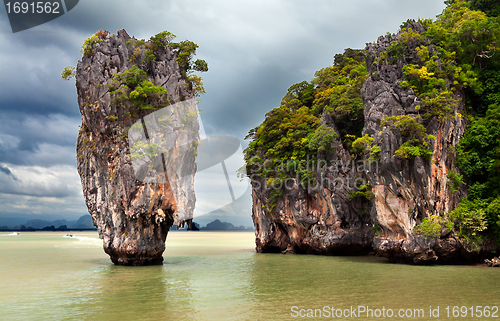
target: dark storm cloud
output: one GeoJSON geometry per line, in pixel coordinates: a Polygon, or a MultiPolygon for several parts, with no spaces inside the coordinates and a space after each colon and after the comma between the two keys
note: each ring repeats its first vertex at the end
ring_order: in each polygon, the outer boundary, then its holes
{"type": "Polygon", "coordinates": [[[21,112],[5,111],[0,111],[0,118],[2,121],[0,128],[0,162],[22,165],[37,165],[46,167],[61,164],[76,165],[74,152],[75,148],[76,137],[78,130],[79,119],[72,118],[58,114],[46,115],[26,114],[21,112]]]}

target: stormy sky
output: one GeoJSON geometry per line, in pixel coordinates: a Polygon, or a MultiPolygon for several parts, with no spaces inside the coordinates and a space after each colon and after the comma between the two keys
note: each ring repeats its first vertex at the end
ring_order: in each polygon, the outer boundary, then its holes
{"type": "MultiPolygon", "coordinates": [[[[277,106],[290,85],[313,77],[315,71],[332,64],[334,55],[348,48],[364,48],[365,43],[375,41],[379,35],[397,31],[400,24],[410,18],[434,18],[445,6],[442,0],[314,0],[306,1],[286,0],[210,1],[188,0],[109,0],[105,1],[81,0],[75,8],[63,16],[40,26],[13,34],[4,7],[0,11],[0,217],[37,217],[45,219],[75,219],[87,213],[76,168],[76,138],[81,121],[76,98],[75,81],[62,81],[60,74],[64,66],[74,66],[81,57],[80,47],[84,40],[101,28],[115,34],[118,29],[125,29],[132,36],[147,39],[161,31],[168,30],[177,35],[177,40],[189,39],[199,45],[196,58],[207,60],[210,70],[203,75],[206,92],[199,107],[203,112],[201,117],[207,135],[227,135],[243,140],[248,130],[261,122],[266,112],[277,106]]],[[[201,197],[197,210],[200,214],[227,204],[227,195],[222,196],[214,186],[225,185],[225,176],[204,174],[196,187],[200,195],[209,192],[209,201],[201,197]]],[[[229,207],[252,211],[248,189],[237,206],[229,207]]]]}

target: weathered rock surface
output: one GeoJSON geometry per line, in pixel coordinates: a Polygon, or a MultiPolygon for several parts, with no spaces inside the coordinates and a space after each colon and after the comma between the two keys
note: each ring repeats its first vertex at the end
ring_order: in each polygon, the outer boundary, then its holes
{"type": "MultiPolygon", "coordinates": [[[[442,119],[432,118],[427,126],[427,133],[436,136],[431,149],[433,153],[432,161],[425,160],[418,156],[413,160],[403,160],[393,156],[404,141],[400,133],[389,128],[380,126],[380,122],[388,116],[408,115],[415,118],[419,115],[417,108],[421,103],[412,89],[405,89],[398,85],[403,76],[403,65],[408,64],[419,64],[419,57],[408,57],[404,60],[400,58],[394,65],[374,63],[375,58],[384,52],[394,39],[389,36],[379,38],[377,44],[370,44],[367,48],[367,68],[370,74],[363,86],[361,94],[364,104],[365,125],[362,134],[368,134],[374,138],[374,143],[381,146],[379,171],[373,171],[367,174],[375,195],[373,217],[382,230],[381,236],[377,236],[373,242],[374,249],[393,260],[418,263],[426,261],[437,261],[440,255],[449,256],[461,249],[462,244],[452,235],[435,240],[413,233],[414,228],[424,218],[433,215],[441,216],[455,208],[462,193],[452,193],[447,184],[447,174],[453,165],[453,159],[449,152],[459,141],[465,131],[465,123],[460,114],[463,108],[461,103],[454,108],[452,118],[442,119]]],[[[422,25],[415,23],[409,27],[417,31],[423,31],[422,25]]]]}
{"type": "MultiPolygon", "coordinates": [[[[335,152],[325,157],[345,166],[325,166],[315,169],[316,179],[325,183],[321,187],[305,190],[294,180],[283,196],[279,197],[273,210],[269,200],[271,192],[264,189],[265,182],[253,182],[253,217],[255,228],[257,252],[271,252],[331,254],[359,254],[372,250],[394,262],[417,263],[454,263],[477,261],[482,254],[495,249],[493,244],[485,244],[481,253],[470,251],[453,232],[444,228],[438,237],[427,237],[416,232],[415,226],[432,215],[443,217],[456,206],[465,193],[463,189],[453,193],[447,183],[447,174],[455,166],[452,151],[464,134],[466,124],[461,115],[463,104],[460,100],[447,119],[430,118],[426,127],[427,133],[437,137],[431,144],[432,160],[427,160],[417,157],[413,160],[404,160],[394,157],[395,151],[404,143],[404,139],[398,131],[387,126],[381,127],[380,122],[390,116],[408,115],[417,120],[420,102],[413,90],[401,87],[400,82],[403,78],[403,65],[422,63],[414,50],[420,43],[410,44],[408,54],[391,64],[377,60],[400,34],[380,37],[376,44],[368,44],[365,50],[367,68],[370,74],[362,87],[361,96],[363,101],[365,122],[362,134],[367,134],[374,138],[373,143],[380,146],[380,158],[375,168],[364,166],[363,170],[358,170],[357,164],[345,165],[351,163],[351,157],[340,141],[335,141],[335,152]],[[370,183],[374,197],[372,201],[349,197],[349,191],[354,191],[356,179],[365,180],[370,183]],[[339,182],[340,177],[344,184],[330,183],[339,182]]],[[[337,129],[328,114],[324,114],[321,123],[337,129]]],[[[422,24],[414,22],[407,26],[418,32],[423,32],[422,24]]]]}
{"type": "MultiPolygon", "coordinates": [[[[252,185],[253,208],[252,215],[255,227],[256,241],[256,248],[258,252],[306,253],[315,254],[337,255],[348,254],[367,254],[371,249],[371,243],[373,236],[372,222],[369,213],[372,203],[360,198],[351,198],[350,192],[355,184],[362,184],[362,170],[358,170],[358,164],[352,161],[348,152],[338,138],[334,143],[335,151],[324,156],[324,159],[334,160],[327,166],[321,163],[315,165],[316,178],[317,182],[309,184],[309,188],[303,188],[297,178],[289,178],[285,183],[285,194],[277,200],[274,209],[269,201],[271,190],[266,187],[266,181],[253,180],[252,185]]],[[[321,121],[336,130],[335,125],[328,114],[324,114],[321,121]]]]}
{"type": "MultiPolygon", "coordinates": [[[[446,219],[447,213],[454,209],[458,203],[466,194],[464,189],[453,192],[447,184],[449,171],[455,168],[453,151],[465,132],[466,122],[461,115],[464,107],[461,98],[447,117],[433,117],[427,122],[426,133],[435,136],[430,147],[432,154],[431,160],[426,160],[418,156],[413,160],[394,157],[394,153],[404,141],[401,133],[386,126],[381,127],[380,122],[388,116],[408,115],[415,119],[420,116],[417,106],[422,105],[412,89],[404,89],[399,84],[403,77],[403,66],[409,64],[422,64],[414,49],[421,44],[409,42],[407,55],[393,64],[376,63],[376,57],[383,53],[395,38],[390,36],[379,37],[377,44],[369,44],[366,49],[367,55],[367,68],[370,74],[361,91],[364,107],[365,124],[362,135],[367,134],[374,138],[374,144],[381,146],[379,170],[366,173],[375,197],[372,213],[372,218],[382,230],[374,239],[372,245],[377,252],[395,262],[418,263],[429,263],[433,262],[448,263],[454,262],[459,263],[477,260],[483,254],[470,250],[453,232],[443,228],[441,234],[436,238],[424,236],[414,230],[417,224],[434,215],[446,219]]],[[[407,26],[418,32],[424,31],[422,24],[413,22],[407,26]]],[[[484,244],[482,252],[487,253],[495,248],[494,244],[484,244]]],[[[456,97],[464,97],[462,92],[456,97]]],[[[435,50],[429,45],[430,51],[435,50]]]]}
{"type": "Polygon", "coordinates": [[[86,204],[103,242],[103,248],[116,265],[138,265],[161,264],[167,233],[172,224],[182,226],[191,219],[195,200],[194,193],[195,153],[186,151],[182,146],[194,147],[190,144],[198,139],[198,124],[196,118],[191,119],[191,131],[181,131],[187,110],[173,104],[194,98],[192,90],[175,59],[176,55],[172,49],[154,48],[155,60],[145,61],[146,48],[126,42],[131,38],[124,30],[94,45],[92,54],[87,54],[78,62],[76,74],[79,107],[82,115],[82,123],[77,144],[77,162],[86,204]],[[130,69],[134,64],[146,73],[148,80],[168,91],[168,107],[160,111],[169,124],[157,129],[160,115],[149,110],[135,107],[126,101],[120,105],[115,102],[108,85],[112,83],[114,75],[130,69]],[[149,154],[134,162],[130,145],[141,140],[143,131],[152,144],[167,144],[160,155],[149,154]],[[130,129],[134,124],[141,129],[134,132],[130,129]],[[141,161],[148,173],[141,173],[141,161]],[[164,165],[147,169],[148,164],[164,165]]]}

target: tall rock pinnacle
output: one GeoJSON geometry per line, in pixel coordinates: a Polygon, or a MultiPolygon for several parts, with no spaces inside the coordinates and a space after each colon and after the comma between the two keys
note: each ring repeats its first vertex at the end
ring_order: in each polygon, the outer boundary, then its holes
{"type": "Polygon", "coordinates": [[[162,264],[166,238],[170,227],[174,224],[179,227],[191,221],[195,203],[194,182],[196,149],[199,139],[199,128],[192,81],[186,76],[196,45],[186,41],[179,44],[170,43],[173,35],[167,32],[161,33],[147,42],[130,37],[125,30],[120,30],[115,36],[102,31],[86,40],[82,48],[83,56],[76,69],[76,84],[82,121],[77,143],[77,163],[86,204],[103,242],[103,248],[116,265],[139,265],[162,264]],[[187,50],[182,45],[187,43],[195,45],[187,50]]]}

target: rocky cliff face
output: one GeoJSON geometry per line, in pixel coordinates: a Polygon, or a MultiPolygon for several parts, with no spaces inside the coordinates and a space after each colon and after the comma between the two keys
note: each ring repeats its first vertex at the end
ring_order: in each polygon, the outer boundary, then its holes
{"type": "Polygon", "coordinates": [[[126,265],[161,264],[167,233],[172,224],[182,226],[191,219],[195,201],[194,192],[194,183],[196,144],[198,140],[198,124],[194,104],[178,104],[182,101],[192,102],[194,97],[192,88],[178,64],[174,50],[167,46],[159,48],[150,41],[143,43],[135,41],[122,29],[117,35],[108,36],[104,33],[96,37],[77,66],[76,75],[79,107],[82,117],[82,124],[77,141],[77,162],[85,199],[90,214],[103,242],[104,250],[115,264],[126,265]]]}
{"type": "MultiPolygon", "coordinates": [[[[416,49],[421,43],[408,41],[407,51],[402,57],[393,60],[380,58],[388,55],[388,47],[402,35],[380,37],[376,44],[370,44],[365,48],[366,64],[369,75],[361,90],[364,109],[364,127],[361,135],[369,135],[380,149],[377,161],[372,163],[350,154],[338,138],[334,144],[335,152],[322,156],[335,166],[320,166],[314,169],[315,177],[320,184],[310,186],[306,190],[293,179],[274,205],[270,202],[271,192],[265,188],[265,181],[253,181],[253,217],[255,228],[257,252],[300,252],[322,254],[353,254],[366,253],[373,250],[395,262],[419,263],[434,262],[462,262],[476,258],[478,253],[470,253],[454,233],[443,226],[441,234],[436,237],[430,237],[416,231],[415,227],[425,218],[445,219],[448,212],[454,209],[459,201],[466,193],[462,190],[453,192],[448,184],[447,174],[454,166],[453,150],[464,133],[466,124],[461,115],[463,103],[459,98],[449,113],[449,117],[432,117],[425,122],[427,134],[433,135],[428,147],[432,154],[429,160],[419,156],[407,159],[393,157],[405,140],[401,132],[383,122],[387,117],[408,116],[415,120],[420,118],[419,107],[422,103],[411,88],[402,88],[403,66],[411,64],[420,65],[421,61],[416,49]],[[355,191],[368,182],[373,196],[368,198],[356,197],[355,191]]],[[[336,126],[326,112],[320,121],[338,132],[336,126]]],[[[407,27],[418,33],[424,31],[420,23],[410,23],[407,27]]]]}
{"type": "MultiPolygon", "coordinates": [[[[325,254],[367,254],[371,249],[371,243],[373,235],[372,223],[369,213],[371,202],[360,198],[352,198],[350,192],[356,184],[363,184],[362,172],[358,167],[359,163],[352,161],[349,152],[345,149],[338,138],[334,143],[335,151],[329,154],[328,158],[333,161],[328,166],[318,162],[314,167],[316,181],[305,188],[300,183],[300,178],[289,178],[284,185],[285,192],[283,196],[279,197],[274,205],[269,201],[272,189],[268,188],[265,180],[252,180],[252,194],[253,202],[252,217],[255,225],[256,243],[257,252],[271,252],[325,254]]],[[[327,124],[336,130],[335,125],[327,113],[322,116],[322,123],[327,124]]]]}
{"type": "MultiPolygon", "coordinates": [[[[370,44],[367,48],[367,67],[370,75],[364,84],[361,93],[364,105],[365,126],[362,134],[367,134],[374,138],[374,143],[381,147],[380,155],[379,170],[366,173],[375,195],[372,216],[382,231],[373,241],[373,246],[376,251],[395,261],[414,262],[444,260],[458,257],[463,247],[459,240],[448,230],[443,231],[441,236],[436,239],[418,235],[413,228],[425,218],[434,215],[441,217],[455,208],[462,192],[453,193],[447,183],[447,174],[454,167],[452,151],[464,133],[466,124],[461,115],[464,106],[460,100],[450,113],[451,117],[444,118],[432,117],[426,127],[427,133],[436,137],[431,144],[432,155],[430,161],[418,156],[411,160],[405,160],[392,156],[404,141],[401,133],[381,124],[386,117],[407,115],[415,119],[420,116],[418,109],[422,104],[412,89],[399,86],[403,76],[403,66],[409,64],[420,64],[415,49],[420,43],[409,44],[408,52],[414,54],[398,60],[392,64],[377,63],[376,59],[384,53],[394,39],[392,36],[379,37],[377,44],[370,44]]],[[[419,33],[424,29],[418,22],[408,26],[419,33]]]]}

